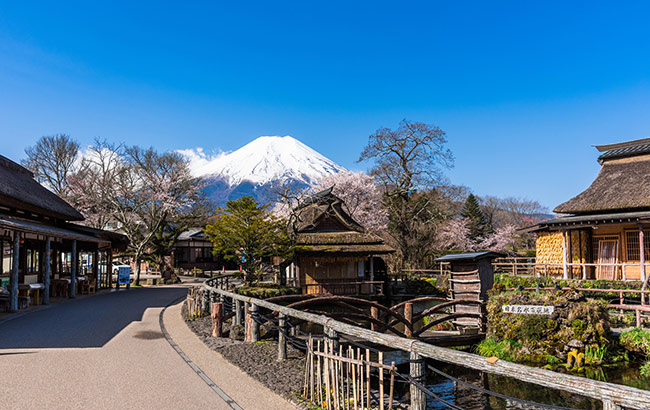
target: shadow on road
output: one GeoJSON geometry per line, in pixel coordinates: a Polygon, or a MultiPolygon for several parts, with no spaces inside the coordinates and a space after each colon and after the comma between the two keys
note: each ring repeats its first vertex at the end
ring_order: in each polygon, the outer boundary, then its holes
{"type": "Polygon", "coordinates": [[[67,301],[43,310],[36,311],[0,324],[0,349],[45,348],[70,348],[101,347],[105,344],[132,322],[141,320],[144,312],[148,308],[163,307],[186,294],[186,288],[154,287],[99,294],[92,297],[67,301]]]}

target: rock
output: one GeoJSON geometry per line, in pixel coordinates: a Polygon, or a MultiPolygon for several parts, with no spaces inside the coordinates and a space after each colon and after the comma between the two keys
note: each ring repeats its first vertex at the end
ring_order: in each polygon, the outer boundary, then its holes
{"type": "Polygon", "coordinates": [[[234,340],[236,340],[243,341],[245,337],[245,333],[244,332],[245,330],[243,326],[239,325],[233,325],[232,327],[231,325],[229,337],[234,340]]]}
{"type": "Polygon", "coordinates": [[[580,349],[584,347],[584,343],[577,339],[573,339],[566,345],[570,348],[575,349],[580,349]]]}

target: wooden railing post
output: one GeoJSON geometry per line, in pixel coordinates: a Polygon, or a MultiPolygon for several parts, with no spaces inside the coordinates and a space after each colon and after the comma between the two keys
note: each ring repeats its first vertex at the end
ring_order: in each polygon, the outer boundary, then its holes
{"type": "Polygon", "coordinates": [[[209,313],[210,311],[210,292],[205,289],[203,289],[202,296],[202,313],[209,313]]]}
{"type": "Polygon", "coordinates": [[[250,342],[254,343],[259,341],[260,335],[260,327],[258,322],[259,318],[259,307],[255,304],[251,304],[250,311],[250,327],[249,325],[250,333],[250,342]]]}
{"type": "Polygon", "coordinates": [[[220,302],[216,303],[212,303],[212,317],[213,321],[212,336],[215,337],[222,337],[223,333],[223,304],[220,302]]]}
{"type": "Polygon", "coordinates": [[[325,334],[328,341],[331,344],[332,352],[338,351],[339,347],[339,338],[338,334],[334,329],[327,327],[325,327],[325,334]]]}
{"type": "Polygon", "coordinates": [[[404,333],[406,337],[410,337],[409,338],[413,336],[413,325],[412,321],[413,313],[413,304],[409,302],[404,305],[404,317],[407,322],[404,333]]]}
{"type": "Polygon", "coordinates": [[[250,329],[251,325],[250,308],[250,303],[248,302],[244,302],[244,326],[245,341],[251,342],[250,341],[250,329]]]}
{"type": "MultiPolygon", "coordinates": [[[[422,385],[426,385],[425,368],[425,359],[417,353],[410,351],[410,376],[417,382],[422,385]]],[[[410,383],[410,410],[426,410],[426,393],[414,385],[410,383]]]]}
{"type": "Polygon", "coordinates": [[[603,410],[623,410],[623,407],[620,406],[616,404],[610,400],[603,400],[603,410]]]}
{"type": "Polygon", "coordinates": [[[242,310],[242,303],[239,299],[234,301],[235,307],[235,314],[234,323],[238,325],[242,325],[243,323],[242,310]]]}
{"type": "MultiPolygon", "coordinates": [[[[370,310],[371,316],[374,319],[378,319],[379,315],[378,310],[378,308],[374,306],[371,306],[370,310]]],[[[373,322],[371,322],[371,330],[375,331],[376,329],[376,324],[373,322]]]]}
{"type": "Polygon", "coordinates": [[[277,360],[282,361],[286,360],[287,354],[286,331],[286,315],[282,313],[279,314],[278,331],[278,355],[277,360]]]}

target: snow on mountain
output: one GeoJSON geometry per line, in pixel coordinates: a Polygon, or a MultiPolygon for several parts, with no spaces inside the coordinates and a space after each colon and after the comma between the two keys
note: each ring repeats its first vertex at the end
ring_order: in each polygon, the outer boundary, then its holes
{"type": "Polygon", "coordinates": [[[208,155],[201,148],[178,151],[189,159],[192,173],[196,176],[205,178],[208,182],[207,193],[210,198],[221,204],[227,200],[234,199],[244,195],[254,195],[261,201],[270,201],[271,195],[268,188],[273,185],[286,184],[303,187],[314,185],[324,176],[344,171],[345,169],[291,136],[261,136],[234,152],[208,155]]]}

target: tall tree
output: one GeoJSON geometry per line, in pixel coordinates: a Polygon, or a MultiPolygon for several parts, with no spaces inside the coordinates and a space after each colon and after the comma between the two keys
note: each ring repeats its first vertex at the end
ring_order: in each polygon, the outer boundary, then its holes
{"type": "Polygon", "coordinates": [[[290,252],[290,242],[286,227],[286,222],[276,216],[268,209],[270,205],[261,205],[252,196],[244,196],[237,200],[228,201],[225,209],[221,207],[217,208],[215,221],[207,226],[205,231],[214,246],[214,253],[221,255],[227,260],[234,260],[241,264],[244,270],[245,280],[250,283],[258,279],[269,267],[264,258],[274,256],[287,256],[290,252]]]}
{"type": "Polygon", "coordinates": [[[442,169],[452,167],[453,157],[450,150],[446,148],[446,134],[437,126],[403,120],[396,130],[382,128],[369,137],[369,142],[360,155],[359,161],[374,160],[374,165],[370,173],[385,185],[386,194],[384,202],[389,214],[389,224],[388,231],[398,249],[399,267],[420,265],[422,257],[431,246],[435,237],[432,230],[442,218],[439,205],[434,201],[440,197],[419,191],[439,185],[443,178],[442,169]]]}
{"type": "Polygon", "coordinates": [[[36,144],[25,149],[27,159],[22,161],[23,166],[33,172],[36,180],[51,190],[59,196],[65,198],[68,193],[68,178],[75,170],[79,153],[79,143],[73,139],[69,135],[61,134],[49,136],[44,136],[39,139],[36,144]]]}
{"type": "Polygon", "coordinates": [[[474,195],[470,193],[467,198],[460,213],[461,217],[467,220],[469,235],[472,240],[480,240],[486,237],[492,230],[491,226],[488,223],[485,216],[482,211],[478,200],[474,195]]]}

